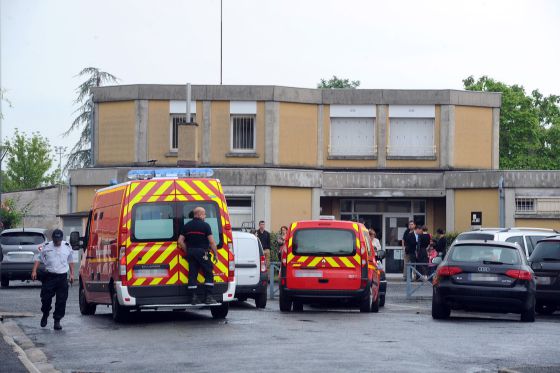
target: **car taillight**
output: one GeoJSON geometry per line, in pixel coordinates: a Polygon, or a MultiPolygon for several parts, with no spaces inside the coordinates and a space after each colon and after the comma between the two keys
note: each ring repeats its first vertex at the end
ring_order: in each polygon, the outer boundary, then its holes
{"type": "MultiPolygon", "coordinates": [[[[120,276],[126,277],[127,272],[126,265],[126,251],[125,247],[121,247],[119,251],[119,272],[120,276]]],[[[124,277],[122,280],[124,281],[124,277]]]]}
{"type": "Polygon", "coordinates": [[[443,277],[452,276],[457,274],[462,273],[462,269],[460,267],[452,266],[443,266],[437,269],[437,274],[439,277],[443,277]]]}
{"type": "Polygon", "coordinates": [[[533,277],[531,272],[524,270],[515,270],[511,269],[513,270],[507,270],[505,274],[509,277],[516,279],[522,280],[526,280],[530,281],[533,277]]]}
{"type": "Polygon", "coordinates": [[[260,257],[260,271],[262,272],[266,272],[267,268],[266,267],[266,263],[265,256],[263,255],[261,256],[260,257]]]}
{"type": "Polygon", "coordinates": [[[229,246],[228,255],[228,282],[232,282],[234,281],[235,269],[235,265],[233,251],[233,247],[231,243],[227,246],[229,246]]]}

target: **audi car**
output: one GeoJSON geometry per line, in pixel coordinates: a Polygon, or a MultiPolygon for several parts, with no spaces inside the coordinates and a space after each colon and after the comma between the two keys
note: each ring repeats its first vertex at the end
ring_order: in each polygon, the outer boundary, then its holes
{"type": "Polygon", "coordinates": [[[537,313],[547,315],[554,313],[560,306],[560,234],[552,237],[538,241],[534,251],[529,259],[532,268],[535,273],[537,287],[536,298],[537,296],[536,309],[537,313]]]}
{"type": "Polygon", "coordinates": [[[533,271],[527,261],[525,254],[519,245],[505,242],[471,240],[473,241],[458,241],[451,248],[443,261],[439,258],[434,258],[433,262],[439,264],[433,282],[432,315],[433,319],[444,319],[449,318],[452,310],[498,313],[519,313],[522,322],[533,322],[535,317],[536,283],[533,271]]]}

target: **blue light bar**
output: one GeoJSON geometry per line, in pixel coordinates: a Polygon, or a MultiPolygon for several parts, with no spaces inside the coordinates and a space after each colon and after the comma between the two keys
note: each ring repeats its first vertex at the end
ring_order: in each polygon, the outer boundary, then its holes
{"type": "Polygon", "coordinates": [[[162,169],[140,170],[133,170],[129,171],[128,176],[128,180],[145,180],[155,178],[201,178],[212,177],[214,173],[212,169],[208,168],[171,168],[167,169],[162,169]]]}

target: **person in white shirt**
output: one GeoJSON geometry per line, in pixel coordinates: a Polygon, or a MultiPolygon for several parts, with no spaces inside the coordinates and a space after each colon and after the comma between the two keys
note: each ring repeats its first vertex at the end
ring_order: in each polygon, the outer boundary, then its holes
{"type": "Polygon", "coordinates": [[[37,270],[41,262],[44,263],[46,272],[44,278],[42,278],[41,299],[42,305],[41,310],[43,314],[40,324],[42,328],[46,326],[52,303],[52,298],[56,296],[55,309],[53,314],[55,330],[61,330],[60,320],[64,317],[65,313],[66,303],[68,296],[68,281],[73,282],[74,274],[73,265],[68,265],[73,262],[72,248],[68,242],[62,240],[63,232],[59,229],[55,229],[52,234],[52,241],[45,244],[40,252],[37,254],[32,272],[32,279],[37,280],[37,270]],[[70,277],[68,280],[68,273],[70,273],[70,277]]]}

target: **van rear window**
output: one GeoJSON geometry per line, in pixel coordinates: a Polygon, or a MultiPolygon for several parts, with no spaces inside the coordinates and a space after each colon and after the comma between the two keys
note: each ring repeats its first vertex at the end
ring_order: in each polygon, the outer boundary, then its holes
{"type": "Polygon", "coordinates": [[[8,233],[5,233],[0,236],[0,244],[5,245],[37,245],[41,244],[45,242],[45,238],[42,234],[38,233],[28,232],[12,232],[8,233]]]}
{"type": "Polygon", "coordinates": [[[325,255],[336,256],[353,255],[355,251],[355,236],[352,231],[340,229],[302,229],[296,231],[293,241],[292,246],[293,253],[297,255],[325,255]]]}
{"type": "Polygon", "coordinates": [[[483,233],[472,233],[468,232],[470,233],[463,233],[458,235],[456,239],[457,241],[474,240],[494,240],[494,236],[493,234],[483,233]]]}

